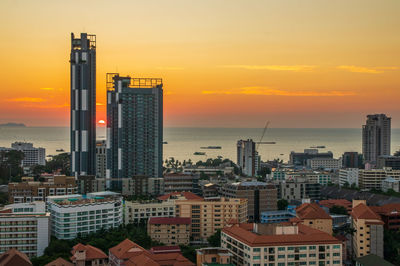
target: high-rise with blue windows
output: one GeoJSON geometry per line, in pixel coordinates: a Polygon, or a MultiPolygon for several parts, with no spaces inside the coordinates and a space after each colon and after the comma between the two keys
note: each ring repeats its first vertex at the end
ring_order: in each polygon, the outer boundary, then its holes
{"type": "Polygon", "coordinates": [[[109,180],[113,179],[113,183],[107,182],[114,189],[120,189],[122,185],[122,178],[131,178],[136,176],[157,177],[162,177],[163,131],[163,86],[162,79],[156,78],[133,78],[128,76],[124,77],[114,73],[109,73],[107,76],[107,166],[106,175],[109,180]]]}
{"type": "Polygon", "coordinates": [[[71,123],[70,127],[71,161],[71,174],[77,178],[80,175],[96,175],[95,167],[96,133],[96,36],[85,33],[81,33],[80,38],[76,38],[72,32],[71,35],[70,71],[71,97],[71,123]]]}

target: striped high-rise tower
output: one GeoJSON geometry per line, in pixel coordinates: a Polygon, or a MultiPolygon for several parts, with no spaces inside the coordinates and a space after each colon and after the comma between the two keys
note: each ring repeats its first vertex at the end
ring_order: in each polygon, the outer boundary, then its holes
{"type": "Polygon", "coordinates": [[[70,138],[71,150],[71,174],[77,177],[80,175],[96,175],[95,164],[96,134],[96,36],[85,33],[81,33],[80,39],[75,37],[71,32],[71,52],[70,56],[71,86],[71,134],[70,138]]]}

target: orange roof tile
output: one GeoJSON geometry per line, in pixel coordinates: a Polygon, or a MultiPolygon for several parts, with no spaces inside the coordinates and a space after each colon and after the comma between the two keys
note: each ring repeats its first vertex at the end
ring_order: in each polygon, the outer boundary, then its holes
{"type": "Polygon", "coordinates": [[[381,221],[380,217],[366,205],[362,203],[361,203],[352,209],[351,216],[355,219],[365,219],[376,220],[381,221]]]}
{"type": "Polygon", "coordinates": [[[60,257],[47,264],[44,266],[74,266],[74,264],[70,262],[69,262],[64,259],[60,257]]]}
{"type": "Polygon", "coordinates": [[[332,236],[327,233],[321,231],[304,225],[299,223],[298,228],[298,234],[272,235],[261,235],[244,229],[239,226],[225,227],[222,231],[227,234],[251,246],[264,246],[287,245],[328,244],[337,244],[341,243],[339,240],[332,236]]]}
{"type": "Polygon", "coordinates": [[[16,266],[14,265],[23,266],[28,266],[32,265],[27,255],[21,252],[14,248],[12,248],[7,251],[1,254],[0,257],[0,265],[3,266],[16,266]]]}
{"type": "Polygon", "coordinates": [[[382,215],[399,215],[400,213],[400,204],[398,203],[390,203],[392,204],[388,204],[380,206],[370,206],[370,209],[376,213],[382,215]]]}
{"type": "Polygon", "coordinates": [[[328,200],[322,200],[318,202],[320,205],[328,208],[331,208],[336,205],[336,206],[340,206],[344,207],[348,210],[351,211],[352,205],[353,204],[349,201],[345,199],[332,199],[328,200]]]}
{"type": "Polygon", "coordinates": [[[73,256],[71,258],[72,262],[73,261],[76,259],[75,256],[74,256],[77,251],[86,251],[86,256],[85,260],[88,261],[98,259],[105,259],[109,257],[101,250],[100,249],[90,245],[84,245],[80,243],[79,243],[73,247],[71,252],[73,256]]]}
{"type": "Polygon", "coordinates": [[[305,203],[296,208],[296,214],[298,218],[303,219],[332,219],[332,217],[328,214],[319,206],[315,203],[305,203]]]}
{"type": "Polygon", "coordinates": [[[116,246],[109,249],[109,253],[110,252],[119,259],[128,259],[132,256],[139,252],[145,251],[148,252],[146,250],[132,241],[128,239],[126,239],[120,243],[116,246]]]}

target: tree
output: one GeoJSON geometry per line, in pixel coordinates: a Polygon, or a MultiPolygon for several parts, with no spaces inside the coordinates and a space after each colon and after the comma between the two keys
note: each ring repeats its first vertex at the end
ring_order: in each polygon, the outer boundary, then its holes
{"type": "Polygon", "coordinates": [[[267,167],[262,167],[258,172],[257,174],[263,177],[266,177],[267,174],[271,174],[271,169],[267,167]]]}
{"type": "Polygon", "coordinates": [[[342,206],[336,205],[332,206],[329,210],[329,211],[331,214],[348,215],[348,212],[346,208],[342,206]]]}
{"type": "Polygon", "coordinates": [[[221,231],[219,228],[214,234],[209,237],[208,238],[207,240],[210,246],[215,247],[220,247],[221,243],[221,231]]]}
{"type": "Polygon", "coordinates": [[[22,165],[22,161],[24,158],[24,153],[20,151],[15,150],[12,150],[8,151],[4,151],[0,152],[0,181],[3,185],[9,182],[9,180],[14,181],[18,181],[18,177],[19,179],[23,174],[23,170],[21,166],[22,165]]]}
{"type": "Polygon", "coordinates": [[[71,174],[70,171],[70,155],[67,153],[62,153],[57,155],[56,155],[50,160],[46,162],[46,164],[45,171],[50,173],[54,172],[59,171],[63,174],[68,176],[71,174]]]}
{"type": "Polygon", "coordinates": [[[288,201],[284,199],[279,199],[277,203],[278,207],[278,210],[286,210],[288,206],[288,201]]]}
{"type": "Polygon", "coordinates": [[[180,250],[181,248],[182,255],[194,263],[196,262],[196,248],[192,246],[180,245],[180,250]]]}

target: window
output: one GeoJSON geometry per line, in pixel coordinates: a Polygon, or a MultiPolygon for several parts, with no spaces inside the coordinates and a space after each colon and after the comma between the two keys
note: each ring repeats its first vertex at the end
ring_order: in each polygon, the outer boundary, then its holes
{"type": "Polygon", "coordinates": [[[255,260],[258,260],[262,258],[259,256],[253,256],[254,261],[255,260]]]}
{"type": "Polygon", "coordinates": [[[285,247],[278,247],[278,251],[285,251],[285,247]]]}
{"type": "Polygon", "coordinates": [[[260,248],[255,248],[254,247],[253,252],[260,252],[260,248]]]}

